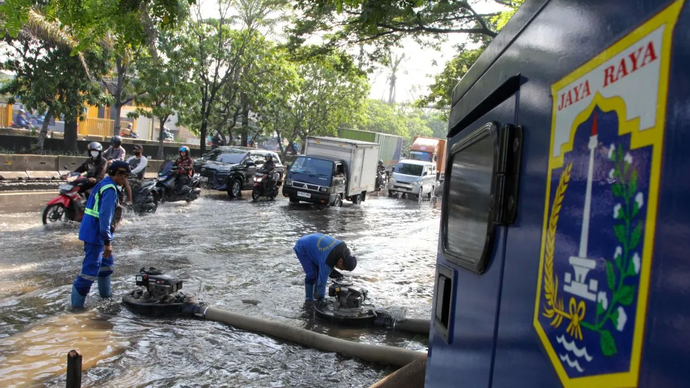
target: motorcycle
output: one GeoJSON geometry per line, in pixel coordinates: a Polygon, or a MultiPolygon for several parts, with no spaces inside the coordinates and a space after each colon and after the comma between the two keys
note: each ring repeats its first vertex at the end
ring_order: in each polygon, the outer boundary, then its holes
{"type": "MultiPolygon", "coordinates": [[[[59,185],[59,196],[49,201],[43,212],[42,219],[44,225],[51,224],[58,222],[81,222],[83,217],[88,196],[84,193],[83,187],[88,184],[88,180],[86,176],[79,173],[73,172],[67,175],[66,183],[59,185]]],[[[122,219],[122,209],[119,203],[112,221],[111,228],[114,231],[116,227],[122,219]]]]}
{"type": "Polygon", "coordinates": [[[198,173],[193,174],[190,184],[182,193],[177,193],[176,182],[176,175],[177,167],[173,166],[173,161],[166,161],[161,167],[160,171],[159,171],[154,190],[157,192],[158,198],[161,202],[174,202],[183,200],[189,203],[199,197],[201,192],[200,183],[200,177],[198,173]]]}
{"type": "Polygon", "coordinates": [[[156,181],[152,180],[146,181],[140,180],[135,177],[128,178],[132,194],[132,205],[127,206],[127,210],[131,211],[138,215],[149,213],[152,214],[156,212],[159,200],[159,194],[156,190],[156,181]]]}
{"type": "Polygon", "coordinates": [[[254,183],[252,193],[252,197],[253,201],[257,201],[261,197],[267,197],[271,200],[275,199],[279,192],[279,188],[282,184],[280,171],[272,171],[270,172],[257,172],[254,176],[254,183]],[[264,183],[270,178],[268,188],[266,188],[264,183]]]}
{"type": "Polygon", "coordinates": [[[388,177],[389,175],[388,171],[387,171],[379,169],[377,171],[375,191],[379,191],[383,190],[386,186],[388,181],[388,177]]]}

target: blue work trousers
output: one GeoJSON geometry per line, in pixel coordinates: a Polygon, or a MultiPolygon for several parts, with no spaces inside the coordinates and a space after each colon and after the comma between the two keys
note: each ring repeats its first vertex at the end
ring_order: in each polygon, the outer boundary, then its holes
{"type": "Polygon", "coordinates": [[[73,285],[80,295],[85,296],[88,294],[93,283],[95,281],[100,277],[107,277],[113,273],[114,262],[112,254],[109,258],[103,258],[104,245],[98,244],[84,243],[85,258],[82,264],[82,268],[81,272],[77,277],[73,285]]]}

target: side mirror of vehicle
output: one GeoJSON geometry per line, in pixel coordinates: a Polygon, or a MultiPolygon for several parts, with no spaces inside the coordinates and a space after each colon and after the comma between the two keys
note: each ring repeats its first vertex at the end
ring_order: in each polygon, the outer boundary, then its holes
{"type": "Polygon", "coordinates": [[[255,163],[252,161],[250,160],[248,160],[244,162],[245,166],[249,167],[251,166],[255,166],[255,163]]]}

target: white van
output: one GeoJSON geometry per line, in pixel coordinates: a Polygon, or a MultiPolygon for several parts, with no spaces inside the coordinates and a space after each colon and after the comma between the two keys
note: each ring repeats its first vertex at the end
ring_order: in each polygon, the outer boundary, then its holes
{"type": "Polygon", "coordinates": [[[388,192],[391,197],[398,193],[415,195],[421,198],[430,198],[437,184],[436,176],[436,163],[414,160],[401,160],[395,168],[388,184],[388,192]]]}

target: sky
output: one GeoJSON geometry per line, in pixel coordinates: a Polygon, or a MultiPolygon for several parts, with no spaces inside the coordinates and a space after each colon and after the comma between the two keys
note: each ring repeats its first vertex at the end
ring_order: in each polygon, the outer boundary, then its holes
{"type": "MultiPolygon", "coordinates": [[[[433,77],[442,71],[446,62],[452,58],[457,52],[454,47],[458,44],[467,41],[467,34],[448,34],[448,40],[441,47],[440,52],[430,47],[422,47],[411,39],[408,39],[403,48],[395,50],[394,54],[399,56],[404,52],[406,60],[401,65],[396,84],[396,102],[412,102],[428,94],[428,87],[434,82],[433,77]]],[[[387,99],[389,87],[387,83],[388,73],[383,72],[370,76],[371,89],[370,98],[375,99],[382,99],[382,95],[387,99]]],[[[478,2],[474,9],[480,14],[498,12],[505,8],[490,0],[478,2]]]]}

